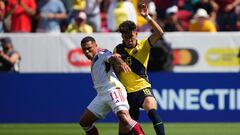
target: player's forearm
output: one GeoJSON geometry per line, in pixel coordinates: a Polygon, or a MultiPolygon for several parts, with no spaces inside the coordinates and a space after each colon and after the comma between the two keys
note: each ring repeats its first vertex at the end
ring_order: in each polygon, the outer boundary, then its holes
{"type": "Polygon", "coordinates": [[[151,25],[151,26],[154,31],[150,37],[149,38],[150,42],[152,46],[156,45],[157,41],[163,37],[164,33],[163,29],[162,29],[156,21],[151,18],[146,17],[148,21],[148,24],[151,25]]]}
{"type": "Polygon", "coordinates": [[[122,60],[120,55],[118,54],[113,54],[109,59],[109,61],[113,67],[115,72],[115,73],[119,74],[121,71],[126,72],[130,72],[131,70],[131,68],[122,60]]]}
{"type": "Polygon", "coordinates": [[[115,65],[120,65],[125,62],[122,60],[120,55],[118,54],[113,54],[109,59],[110,64],[115,65]]]}
{"type": "Polygon", "coordinates": [[[159,36],[160,37],[162,37],[164,35],[164,31],[163,30],[155,20],[148,15],[149,16],[145,17],[149,24],[149,26],[150,24],[153,29],[155,33],[156,32],[159,36]]]}

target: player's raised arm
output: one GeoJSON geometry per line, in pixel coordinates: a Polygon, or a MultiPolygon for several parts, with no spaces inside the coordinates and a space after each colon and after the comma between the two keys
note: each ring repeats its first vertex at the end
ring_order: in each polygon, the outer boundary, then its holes
{"type": "Polygon", "coordinates": [[[164,31],[162,29],[154,19],[151,19],[153,18],[149,15],[147,5],[144,3],[140,3],[138,6],[141,16],[142,16],[147,20],[149,25],[151,25],[152,29],[153,27],[154,33],[149,37],[151,44],[151,45],[155,45],[156,42],[164,35],[164,31]]]}

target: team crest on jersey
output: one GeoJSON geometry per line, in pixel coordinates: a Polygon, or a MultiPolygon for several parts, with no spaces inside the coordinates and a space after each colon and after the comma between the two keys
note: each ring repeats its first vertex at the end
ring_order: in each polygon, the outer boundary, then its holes
{"type": "Polygon", "coordinates": [[[135,48],[134,48],[132,53],[135,55],[136,53],[137,55],[138,50],[135,48]]]}

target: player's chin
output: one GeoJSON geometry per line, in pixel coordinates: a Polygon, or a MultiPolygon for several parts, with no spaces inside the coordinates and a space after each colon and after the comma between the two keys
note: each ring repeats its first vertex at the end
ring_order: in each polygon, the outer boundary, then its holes
{"type": "Polygon", "coordinates": [[[90,60],[92,60],[94,58],[90,55],[86,55],[86,57],[90,60]]]}

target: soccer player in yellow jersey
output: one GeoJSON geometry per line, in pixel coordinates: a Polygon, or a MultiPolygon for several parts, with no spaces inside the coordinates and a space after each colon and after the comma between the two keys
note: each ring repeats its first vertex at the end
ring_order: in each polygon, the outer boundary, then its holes
{"type": "MultiPolygon", "coordinates": [[[[147,112],[148,116],[152,121],[157,135],[163,135],[165,134],[164,130],[164,126],[162,121],[157,111],[157,104],[156,100],[152,94],[151,85],[148,80],[147,73],[147,66],[149,58],[150,50],[163,35],[164,33],[161,27],[149,16],[147,7],[144,3],[139,5],[139,9],[140,13],[148,22],[151,26],[155,32],[147,38],[142,40],[137,40],[136,37],[137,37],[136,24],[131,21],[125,21],[121,23],[119,27],[119,31],[121,34],[123,41],[121,44],[117,45],[114,49],[114,53],[120,54],[123,60],[128,64],[131,69],[131,72],[121,72],[117,75],[125,87],[128,93],[128,99],[130,107],[130,114],[134,120],[139,120],[139,108],[143,108],[147,112]]],[[[125,135],[129,135],[132,133],[126,133],[125,135]]],[[[119,133],[119,135],[124,135],[124,134],[119,133]]]]}

